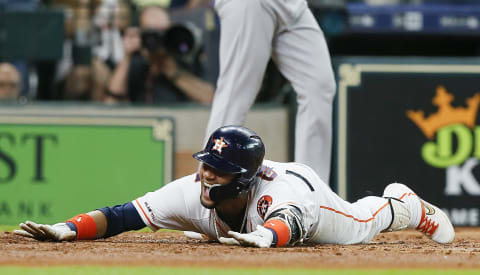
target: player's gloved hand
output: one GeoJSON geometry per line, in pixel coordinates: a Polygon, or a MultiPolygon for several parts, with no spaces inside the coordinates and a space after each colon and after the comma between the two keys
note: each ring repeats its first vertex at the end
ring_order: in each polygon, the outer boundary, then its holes
{"type": "Polygon", "coordinates": [[[197,232],[189,231],[184,231],[184,235],[188,238],[198,240],[215,241],[211,239],[208,236],[197,232]]]}
{"type": "Polygon", "coordinates": [[[221,243],[227,245],[239,245],[239,246],[241,245],[236,239],[232,238],[221,237],[217,240],[221,243]]]}
{"type": "Polygon", "coordinates": [[[14,234],[19,235],[25,237],[32,238],[41,241],[47,240],[60,241],[73,241],[76,237],[76,232],[71,230],[65,223],[59,223],[52,225],[41,224],[37,224],[31,221],[27,221],[24,223],[20,223],[19,226],[24,230],[14,230],[14,234]]]}
{"type": "Polygon", "coordinates": [[[218,239],[222,244],[235,245],[252,246],[262,248],[267,248],[271,246],[273,241],[273,233],[269,229],[257,224],[256,231],[249,233],[244,234],[232,231],[227,232],[233,238],[226,238],[222,237],[218,239]]]}

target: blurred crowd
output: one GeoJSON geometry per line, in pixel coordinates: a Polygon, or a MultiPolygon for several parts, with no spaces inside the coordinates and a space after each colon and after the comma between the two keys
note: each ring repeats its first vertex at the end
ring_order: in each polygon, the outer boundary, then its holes
{"type": "Polygon", "coordinates": [[[189,10],[209,9],[210,0],[43,0],[0,0],[0,29],[2,26],[1,13],[45,11],[61,11],[64,19],[64,33],[60,33],[63,44],[61,58],[53,60],[43,60],[15,58],[2,55],[2,41],[0,41],[0,98],[15,100],[71,100],[82,101],[160,103],[191,101],[208,104],[212,100],[214,89],[212,78],[207,80],[205,74],[206,58],[201,43],[202,29],[191,22],[173,22],[170,14],[181,13],[188,14],[189,10]]]}
{"type": "MultiPolygon", "coordinates": [[[[218,69],[218,50],[215,46],[219,39],[217,30],[219,26],[213,12],[211,0],[0,0],[0,34],[5,24],[2,14],[14,12],[57,11],[63,15],[64,32],[60,33],[63,51],[58,58],[49,60],[13,58],[5,55],[3,47],[6,43],[0,35],[0,99],[21,101],[40,100],[67,100],[105,102],[109,103],[122,102],[157,104],[176,102],[195,102],[208,105],[212,101],[218,69]],[[197,14],[207,15],[209,11],[212,15],[203,17],[200,23],[193,20],[197,14]],[[209,39],[205,39],[205,32],[213,32],[209,39]]],[[[362,3],[370,5],[413,4],[438,3],[458,4],[479,3],[479,0],[462,0],[458,1],[440,0],[309,0],[310,5],[344,5],[348,3],[362,3]]],[[[285,79],[277,73],[268,73],[276,70],[270,63],[264,87],[265,92],[259,93],[258,100],[275,100],[279,96],[271,93],[281,92],[285,79]]],[[[39,30],[47,27],[39,25],[39,30]]]]}

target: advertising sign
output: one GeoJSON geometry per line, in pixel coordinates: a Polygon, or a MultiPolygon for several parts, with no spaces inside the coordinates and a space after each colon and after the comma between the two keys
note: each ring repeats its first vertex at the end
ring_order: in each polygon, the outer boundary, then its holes
{"type": "Polygon", "coordinates": [[[477,4],[473,5],[440,4],[404,5],[377,5],[373,6],[365,3],[351,3],[346,6],[349,16],[349,26],[351,31],[356,32],[372,32],[381,33],[404,32],[416,32],[436,34],[477,34],[480,29],[480,5],[477,4]]]}
{"type": "Polygon", "coordinates": [[[53,223],[65,220],[75,215],[106,206],[112,206],[130,201],[169,182],[172,178],[173,165],[173,141],[174,125],[173,120],[166,118],[91,117],[40,116],[0,116],[0,224],[5,225],[31,220],[42,223],[53,223]]]}
{"type": "Polygon", "coordinates": [[[337,67],[339,88],[337,106],[338,115],[337,124],[337,191],[343,197],[353,201],[370,194],[381,196],[386,185],[393,182],[401,182],[409,186],[421,197],[445,210],[456,226],[480,226],[480,124],[478,109],[480,102],[480,65],[471,64],[463,64],[457,60],[432,60],[408,62],[412,60],[357,60],[342,60],[337,67]]]}

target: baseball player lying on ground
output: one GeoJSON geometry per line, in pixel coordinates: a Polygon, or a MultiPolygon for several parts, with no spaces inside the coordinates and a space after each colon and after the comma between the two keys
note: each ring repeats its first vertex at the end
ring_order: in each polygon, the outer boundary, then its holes
{"type": "Polygon", "coordinates": [[[454,229],[446,214],[437,207],[424,201],[405,185],[398,183],[389,184],[385,189],[382,197],[370,196],[351,203],[340,198],[308,166],[298,163],[282,163],[264,160],[265,147],[259,136],[247,128],[236,126],[226,126],[218,129],[212,134],[204,150],[192,156],[202,162],[199,172],[176,180],[157,190],[125,204],[98,209],[86,214],[80,214],[65,222],[52,225],[39,224],[29,221],[20,224],[21,230],[15,230],[15,234],[40,240],[69,241],[110,237],[129,230],[137,230],[147,226],[154,230],[162,228],[197,232],[224,244],[263,247],[278,247],[303,243],[323,243],[346,244],[369,243],[378,233],[409,228],[416,228],[437,243],[450,243],[454,238],[454,229]]]}

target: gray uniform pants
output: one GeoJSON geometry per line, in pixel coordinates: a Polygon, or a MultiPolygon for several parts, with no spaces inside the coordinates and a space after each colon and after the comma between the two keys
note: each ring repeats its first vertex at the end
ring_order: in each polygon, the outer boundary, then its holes
{"type": "Polygon", "coordinates": [[[298,111],[296,116],[295,143],[295,161],[309,165],[317,172],[322,180],[328,183],[330,170],[332,123],[332,103],[335,92],[335,81],[328,50],[325,39],[305,0],[216,0],[215,7],[221,21],[220,62],[220,73],[206,134],[207,138],[216,128],[226,125],[242,125],[245,121],[247,113],[253,103],[261,85],[268,61],[272,56],[281,73],[290,81],[297,94],[298,111]]]}

